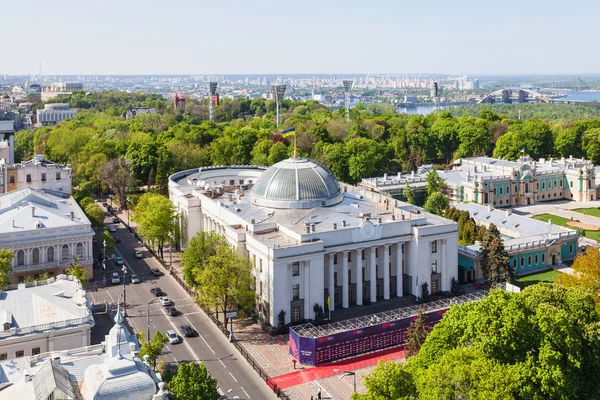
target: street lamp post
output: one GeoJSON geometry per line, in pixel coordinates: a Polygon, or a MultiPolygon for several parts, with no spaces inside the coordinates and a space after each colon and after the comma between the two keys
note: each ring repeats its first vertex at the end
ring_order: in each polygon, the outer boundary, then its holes
{"type": "Polygon", "coordinates": [[[123,276],[123,314],[126,315],[126,279],[127,269],[125,265],[124,264],[122,268],[123,276]]]}
{"type": "Polygon", "coordinates": [[[126,197],[127,221],[127,228],[129,232],[130,230],[130,212],[129,205],[130,201],[129,197],[126,197]]]}
{"type": "Polygon", "coordinates": [[[173,247],[169,246],[169,273],[172,274],[172,248],[173,247]]]}
{"type": "Polygon", "coordinates": [[[158,300],[158,298],[156,298],[147,303],[147,340],[150,341],[150,321],[151,323],[149,316],[150,318],[150,305],[158,300]]]}
{"type": "Polygon", "coordinates": [[[343,371],[343,375],[339,378],[341,379],[347,376],[353,376],[353,380],[354,392],[355,394],[357,392],[356,387],[356,373],[352,371],[343,371]]]}
{"type": "Polygon", "coordinates": [[[103,283],[106,284],[106,266],[105,262],[106,258],[106,239],[104,239],[103,244],[103,255],[102,259],[103,275],[103,283]]]}

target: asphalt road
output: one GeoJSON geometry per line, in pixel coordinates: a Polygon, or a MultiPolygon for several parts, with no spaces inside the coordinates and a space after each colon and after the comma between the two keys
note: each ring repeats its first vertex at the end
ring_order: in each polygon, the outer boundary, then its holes
{"type": "MultiPolygon", "coordinates": [[[[183,324],[191,325],[198,333],[197,337],[184,338],[180,335],[181,342],[177,344],[167,344],[161,357],[165,362],[175,364],[194,361],[203,361],[212,375],[218,380],[221,391],[227,393],[230,388],[229,398],[250,399],[275,399],[276,397],[266,384],[218,329],[172,277],[168,273],[136,240],[133,234],[129,233],[122,224],[118,224],[117,234],[123,241],[115,245],[114,254],[122,256],[129,275],[133,273],[137,275],[141,282],[137,284],[126,283],[125,287],[127,316],[136,333],[142,331],[148,332],[147,310],[150,309],[150,322],[149,326],[151,335],[158,330],[164,333],[168,330],[174,330],[179,334],[179,327],[183,324]],[[180,315],[170,318],[150,290],[155,287],[160,287],[174,303],[180,315]],[[155,277],[150,273],[150,268],[159,268],[166,276],[155,277]],[[136,249],[142,251],[144,258],[136,259],[133,254],[136,249]],[[154,304],[147,304],[155,299],[154,304]]],[[[124,287],[121,280],[120,284],[110,285],[89,293],[96,304],[106,301],[113,303],[122,302],[124,287]]],[[[118,271],[122,278],[121,266],[117,266],[113,261],[106,262],[106,273],[109,282],[113,271],[118,271]]],[[[112,218],[107,215],[106,223],[110,223],[112,218]]]]}

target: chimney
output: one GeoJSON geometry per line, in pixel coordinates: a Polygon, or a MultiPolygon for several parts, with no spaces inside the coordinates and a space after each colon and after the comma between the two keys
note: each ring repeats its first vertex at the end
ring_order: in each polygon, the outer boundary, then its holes
{"type": "Polygon", "coordinates": [[[306,225],[306,233],[310,233],[310,226],[308,225],[306,225]]]}
{"type": "Polygon", "coordinates": [[[31,207],[32,217],[35,217],[35,207],[33,206],[31,207]]]}
{"type": "Polygon", "coordinates": [[[384,180],[388,181],[387,180],[387,173],[384,173],[384,180]]]}
{"type": "Polygon", "coordinates": [[[512,210],[511,209],[507,209],[505,212],[506,214],[506,216],[510,216],[512,214],[512,210]]]}
{"type": "Polygon", "coordinates": [[[346,227],[347,225],[346,221],[344,219],[342,222],[342,227],[346,227]]]}
{"type": "Polygon", "coordinates": [[[494,209],[493,205],[489,204],[488,205],[488,212],[490,212],[494,210],[494,209]]]}
{"type": "Polygon", "coordinates": [[[336,230],[337,230],[337,223],[333,223],[333,229],[336,230]]]}
{"type": "Polygon", "coordinates": [[[381,224],[382,222],[382,217],[378,217],[378,223],[381,224]]]}
{"type": "Polygon", "coordinates": [[[396,220],[396,216],[394,213],[392,216],[392,220],[395,221],[396,220]]]}
{"type": "Polygon", "coordinates": [[[552,219],[549,219],[548,222],[549,225],[552,225],[553,224],[552,219]]]}
{"type": "Polygon", "coordinates": [[[250,223],[253,224],[255,224],[255,219],[251,219],[250,223]]]}
{"type": "Polygon", "coordinates": [[[75,220],[74,219],[74,211],[71,211],[70,214],[71,221],[75,220]]]}
{"type": "Polygon", "coordinates": [[[310,226],[311,232],[315,232],[316,230],[316,224],[311,224],[310,226]]]}

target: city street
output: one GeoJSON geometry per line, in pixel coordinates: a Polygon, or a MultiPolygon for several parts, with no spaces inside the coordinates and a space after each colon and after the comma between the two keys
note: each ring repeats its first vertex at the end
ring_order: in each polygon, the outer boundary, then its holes
{"type": "MultiPolygon", "coordinates": [[[[106,302],[115,304],[121,303],[125,292],[127,316],[136,333],[149,330],[151,336],[158,330],[165,334],[167,330],[175,330],[182,341],[177,344],[167,344],[161,357],[166,363],[176,364],[184,362],[203,361],[212,375],[218,380],[221,391],[226,394],[230,389],[229,398],[250,399],[267,399],[276,397],[269,388],[247,362],[228,341],[174,279],[168,273],[122,224],[112,224],[112,217],[106,212],[105,224],[117,226],[117,232],[112,234],[119,236],[123,242],[115,244],[114,255],[123,257],[127,271],[127,283],[124,290],[121,267],[115,264],[114,259],[106,262],[106,275],[108,283],[106,289],[99,284],[98,291],[88,292],[95,304],[106,302]],[[168,316],[164,308],[150,290],[158,286],[169,298],[179,313],[174,317],[168,316]],[[179,327],[184,324],[191,325],[199,335],[189,338],[182,338],[179,327]],[[116,270],[122,279],[120,284],[110,284],[110,278],[116,270]],[[166,275],[154,278],[150,268],[159,268],[166,275]],[[129,277],[133,272],[140,280],[140,284],[131,284],[129,277]],[[137,249],[143,252],[143,259],[135,258],[134,253],[137,249]],[[149,327],[147,313],[148,308],[150,312],[150,320],[149,327]]],[[[97,248],[102,246],[99,232],[97,248]]],[[[165,250],[165,257],[168,261],[168,250],[165,250]]],[[[102,269],[94,271],[97,275],[102,269]]]]}

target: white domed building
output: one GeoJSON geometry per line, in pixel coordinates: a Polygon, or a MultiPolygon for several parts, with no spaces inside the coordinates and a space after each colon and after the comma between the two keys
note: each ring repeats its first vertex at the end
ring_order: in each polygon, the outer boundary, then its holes
{"type": "Polygon", "coordinates": [[[338,182],[327,168],[312,160],[291,157],[268,168],[257,166],[225,166],[207,167],[179,172],[169,177],[169,195],[177,210],[181,213],[184,243],[201,231],[213,231],[223,235],[243,255],[252,260],[258,299],[257,309],[262,319],[277,327],[279,313],[284,310],[286,324],[316,317],[313,309],[316,303],[326,310],[327,300],[331,295],[331,310],[388,300],[391,296],[423,295],[421,285],[427,282],[429,293],[446,292],[451,290],[452,279],[458,277],[457,225],[452,221],[427,213],[422,209],[384,195],[338,182]]]}

